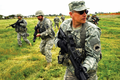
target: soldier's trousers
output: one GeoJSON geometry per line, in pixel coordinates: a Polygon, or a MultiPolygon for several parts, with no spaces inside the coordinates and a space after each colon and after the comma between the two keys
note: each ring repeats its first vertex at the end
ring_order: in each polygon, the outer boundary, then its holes
{"type": "MultiPolygon", "coordinates": [[[[67,68],[64,76],[64,80],[78,80],[76,76],[68,69],[67,68]]],[[[91,77],[87,80],[97,80],[98,79],[96,73],[97,72],[90,74],[89,77],[91,77]]]]}
{"type": "Polygon", "coordinates": [[[17,37],[18,45],[22,46],[20,45],[22,45],[21,38],[22,36],[23,38],[23,39],[26,43],[30,44],[30,42],[27,38],[27,33],[25,32],[23,33],[17,33],[17,37]]]}
{"type": "Polygon", "coordinates": [[[51,62],[52,62],[52,55],[51,50],[53,46],[54,42],[54,39],[49,39],[51,38],[44,40],[41,41],[40,46],[40,52],[47,57],[46,58],[46,59],[48,63],[51,62]]]}
{"type": "Polygon", "coordinates": [[[55,29],[57,25],[58,29],[59,29],[59,23],[55,23],[54,25],[55,29]]]}

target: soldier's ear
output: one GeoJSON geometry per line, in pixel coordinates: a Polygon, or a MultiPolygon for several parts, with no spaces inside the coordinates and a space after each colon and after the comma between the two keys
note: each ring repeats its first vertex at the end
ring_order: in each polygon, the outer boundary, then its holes
{"type": "Polygon", "coordinates": [[[72,12],[69,12],[70,17],[72,17],[72,12]]]}

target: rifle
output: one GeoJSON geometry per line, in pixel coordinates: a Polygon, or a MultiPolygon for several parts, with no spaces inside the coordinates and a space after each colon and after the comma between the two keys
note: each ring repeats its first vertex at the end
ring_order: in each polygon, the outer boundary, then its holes
{"type": "Polygon", "coordinates": [[[7,28],[11,26],[14,28],[14,24],[15,25],[17,24],[15,23],[13,24],[12,24],[6,27],[7,28]]]}
{"type": "MultiPolygon", "coordinates": [[[[82,55],[79,51],[75,49],[75,47],[74,43],[72,41],[72,45],[71,43],[72,39],[71,41],[72,38],[73,40],[72,35],[68,35],[68,36],[64,33],[62,29],[60,27],[58,34],[58,38],[61,39],[66,43],[68,51],[69,59],[70,59],[73,66],[75,70],[75,76],[80,80],[87,80],[89,77],[86,70],[85,69],[82,65],[81,63],[82,63],[83,58],[80,56],[82,55]],[[72,46],[73,44],[74,46],[72,46]]],[[[64,54],[63,51],[61,51],[62,53],[60,54],[64,54]]],[[[59,64],[59,61],[58,62],[59,64]]]]}
{"type": "Polygon", "coordinates": [[[95,17],[94,19],[93,17],[94,23],[94,24],[98,24],[99,19],[100,20],[102,20],[97,17],[95,17]]]}
{"type": "MultiPolygon", "coordinates": [[[[35,43],[37,32],[38,34],[37,29],[39,29],[39,25],[37,25],[37,27],[36,25],[34,29],[35,31],[33,37],[34,35],[33,39],[33,43],[34,41],[35,43]]],[[[40,38],[40,37],[39,36],[39,38],[40,38]]]]}

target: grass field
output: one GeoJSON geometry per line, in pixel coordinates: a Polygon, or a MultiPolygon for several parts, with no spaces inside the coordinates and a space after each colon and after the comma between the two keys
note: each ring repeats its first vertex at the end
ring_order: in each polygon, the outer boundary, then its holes
{"type": "MultiPolygon", "coordinates": [[[[41,39],[37,38],[36,42],[34,43],[32,42],[33,38],[34,28],[38,21],[36,18],[31,18],[33,19],[24,19],[26,20],[28,24],[27,26],[29,35],[30,35],[28,38],[32,44],[32,46],[30,46],[24,42],[22,38],[21,38],[23,46],[21,47],[18,46],[17,41],[17,34],[14,29],[10,27],[8,28],[5,27],[17,21],[17,19],[0,20],[0,80],[63,80],[64,72],[65,74],[66,67],[58,64],[57,59],[59,48],[56,48],[55,45],[53,46],[52,53],[52,67],[48,70],[44,70],[45,67],[47,63],[44,56],[39,52],[39,46],[41,39]]],[[[106,15],[108,16],[99,16],[101,19],[98,26],[100,27],[102,31],[101,40],[102,53],[103,57],[101,61],[99,62],[98,67],[97,74],[99,78],[99,80],[119,80],[120,78],[120,53],[119,55],[120,49],[120,16],[112,16],[106,15]]],[[[55,17],[47,17],[53,21],[53,18],[55,17]]],[[[66,17],[66,19],[68,18],[70,17],[66,17]]],[[[57,29],[55,32],[57,33],[57,29]]]]}

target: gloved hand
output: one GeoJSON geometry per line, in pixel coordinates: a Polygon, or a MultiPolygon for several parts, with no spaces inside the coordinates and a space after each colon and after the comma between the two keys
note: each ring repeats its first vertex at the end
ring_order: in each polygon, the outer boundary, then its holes
{"type": "Polygon", "coordinates": [[[62,51],[64,51],[66,54],[68,52],[67,45],[66,46],[65,42],[62,41],[64,40],[59,40],[57,43],[58,47],[60,47],[62,51]]]}
{"type": "Polygon", "coordinates": [[[18,22],[16,22],[16,25],[20,26],[20,23],[18,22]]]}

